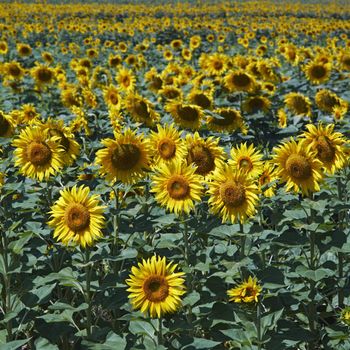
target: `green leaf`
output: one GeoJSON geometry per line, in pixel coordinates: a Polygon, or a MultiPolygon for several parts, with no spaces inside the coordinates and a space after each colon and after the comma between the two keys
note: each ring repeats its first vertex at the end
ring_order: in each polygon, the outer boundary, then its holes
{"type": "Polygon", "coordinates": [[[30,339],[31,338],[26,338],[28,339],[21,340],[17,340],[2,344],[0,344],[0,350],[19,350],[19,348],[27,343],[30,339]]]}
{"type": "Polygon", "coordinates": [[[221,344],[221,342],[215,341],[209,339],[199,338],[194,338],[194,342],[184,347],[183,349],[211,349],[216,346],[220,344],[221,344]]]}

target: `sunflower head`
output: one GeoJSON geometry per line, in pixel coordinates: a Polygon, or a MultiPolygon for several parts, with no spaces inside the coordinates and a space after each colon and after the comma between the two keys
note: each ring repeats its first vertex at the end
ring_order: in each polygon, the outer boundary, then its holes
{"type": "Polygon", "coordinates": [[[0,137],[8,137],[12,136],[14,130],[15,124],[15,123],[13,119],[10,115],[5,114],[3,111],[0,111],[0,137]]]}
{"type": "Polygon", "coordinates": [[[314,84],[321,84],[329,79],[331,72],[332,67],[330,63],[325,63],[318,61],[312,61],[304,67],[304,69],[305,73],[308,80],[312,82],[314,84]]]}
{"type": "Polygon", "coordinates": [[[153,104],[148,100],[144,98],[137,94],[130,93],[125,100],[125,106],[127,110],[135,121],[143,123],[148,126],[153,126],[156,121],[159,120],[159,114],[155,112],[153,104]]]}
{"type": "Polygon", "coordinates": [[[257,279],[254,277],[253,279],[250,275],[248,279],[248,280],[245,281],[238,285],[238,286],[227,291],[228,297],[229,295],[229,300],[237,303],[241,303],[241,302],[245,303],[258,302],[258,298],[262,290],[262,288],[258,283],[257,279]]]}
{"type": "Polygon", "coordinates": [[[181,126],[186,128],[197,129],[200,127],[203,113],[201,108],[195,105],[185,104],[179,101],[174,101],[166,104],[166,111],[170,113],[173,117],[175,122],[181,126]]]}
{"type": "Polygon", "coordinates": [[[239,91],[243,91],[248,92],[253,90],[255,86],[255,82],[254,78],[244,71],[234,71],[226,75],[224,79],[224,83],[227,88],[230,92],[239,91]]]}
{"type": "Polygon", "coordinates": [[[292,92],[286,95],[284,100],[287,108],[293,113],[297,115],[310,116],[311,116],[311,103],[308,97],[305,96],[299,93],[296,93],[292,92]]]}

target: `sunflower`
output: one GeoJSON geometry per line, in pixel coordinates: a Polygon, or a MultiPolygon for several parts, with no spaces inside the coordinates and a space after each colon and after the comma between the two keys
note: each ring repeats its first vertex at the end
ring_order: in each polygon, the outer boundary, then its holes
{"type": "Polygon", "coordinates": [[[344,150],[345,142],[344,135],[338,132],[334,132],[334,124],[329,124],[324,127],[321,123],[317,126],[311,124],[305,125],[308,131],[303,133],[302,136],[305,140],[305,145],[310,146],[312,150],[316,152],[317,158],[321,161],[324,168],[329,174],[334,174],[338,170],[342,168],[346,160],[346,155],[344,150]]]}
{"type": "Polygon", "coordinates": [[[187,98],[190,104],[193,104],[198,106],[204,109],[211,110],[213,106],[213,99],[211,91],[207,91],[207,92],[201,90],[197,88],[194,88],[189,94],[187,98]]]}
{"type": "Polygon", "coordinates": [[[78,189],[76,185],[70,189],[66,188],[60,191],[60,197],[51,208],[49,225],[54,229],[54,238],[66,245],[68,245],[71,241],[84,247],[93,245],[94,240],[102,237],[101,229],[104,224],[104,218],[103,214],[105,207],[99,205],[100,201],[98,195],[93,195],[89,196],[90,192],[89,187],[81,186],[78,189]]]}
{"type": "Polygon", "coordinates": [[[207,116],[207,125],[210,130],[221,132],[231,132],[237,130],[239,127],[243,133],[246,127],[241,114],[240,111],[233,108],[220,108],[213,111],[214,113],[207,116]]]}
{"type": "Polygon", "coordinates": [[[15,139],[12,144],[16,147],[14,152],[15,160],[15,166],[20,166],[20,172],[25,176],[36,179],[40,181],[49,179],[50,175],[53,175],[63,167],[61,155],[63,149],[59,146],[57,137],[49,137],[48,133],[43,131],[40,127],[27,127],[22,130],[18,138],[15,139]]]}
{"type": "Polygon", "coordinates": [[[237,222],[238,220],[242,223],[248,218],[252,216],[256,213],[256,209],[258,202],[258,188],[252,178],[248,178],[245,173],[236,170],[226,163],[219,165],[212,174],[208,182],[208,193],[210,197],[208,203],[212,212],[222,217],[222,222],[229,221],[233,223],[237,222]]]}
{"type": "Polygon", "coordinates": [[[120,64],[121,66],[122,61],[122,57],[120,55],[116,55],[110,54],[108,58],[108,62],[111,67],[115,68],[119,66],[120,64]]]}
{"type": "Polygon", "coordinates": [[[114,85],[110,84],[109,86],[103,89],[104,95],[104,100],[108,107],[113,109],[118,110],[121,108],[121,104],[122,100],[120,95],[119,94],[118,90],[114,85]]]}
{"type": "Polygon", "coordinates": [[[292,137],[291,140],[274,149],[275,156],[274,157],[274,162],[277,166],[277,174],[283,182],[286,182],[286,191],[302,192],[305,195],[320,190],[319,182],[322,180],[324,175],[322,171],[322,162],[317,157],[316,153],[311,150],[310,146],[306,147],[304,140],[301,140],[297,143],[292,137]]]}
{"type": "Polygon", "coordinates": [[[278,176],[276,174],[275,167],[273,163],[269,161],[265,161],[264,164],[262,171],[258,178],[259,191],[266,197],[271,197],[274,195],[275,191],[276,183],[273,182],[277,180],[278,180],[278,176]],[[264,187],[267,186],[267,188],[264,187]]]}
{"type": "Polygon", "coordinates": [[[159,121],[159,114],[155,112],[153,104],[147,99],[142,97],[136,93],[130,93],[126,98],[124,103],[126,109],[130,114],[134,121],[143,123],[148,126],[153,126],[155,122],[159,121]]]}
{"type": "Polygon", "coordinates": [[[133,91],[135,87],[136,79],[131,70],[124,68],[120,68],[118,72],[116,77],[116,81],[118,82],[120,90],[125,92],[129,92],[133,91]]]}
{"type": "Polygon", "coordinates": [[[181,126],[185,128],[195,129],[199,129],[201,124],[202,114],[202,109],[195,105],[189,104],[185,104],[180,101],[174,101],[168,103],[165,108],[167,112],[169,112],[173,117],[175,122],[181,126]]]}
{"type": "Polygon", "coordinates": [[[252,91],[254,88],[256,83],[253,77],[247,73],[241,70],[236,70],[238,71],[233,71],[228,74],[224,77],[224,83],[226,88],[231,92],[241,91],[248,92],[252,91]]]}
{"type": "Polygon", "coordinates": [[[142,135],[136,135],[136,132],[127,129],[118,135],[115,140],[111,139],[104,139],[100,142],[106,147],[96,152],[96,163],[101,166],[100,173],[106,176],[106,179],[113,182],[118,180],[124,183],[131,184],[135,183],[140,179],[144,177],[150,164],[150,152],[148,140],[142,135]]]}
{"type": "Polygon", "coordinates": [[[167,100],[181,100],[182,98],[182,90],[174,86],[165,86],[159,90],[158,93],[159,94],[165,98],[167,100]]]}
{"type": "Polygon", "coordinates": [[[248,146],[244,143],[231,149],[230,153],[232,158],[229,161],[230,166],[238,171],[242,171],[244,173],[249,177],[256,178],[261,174],[263,167],[263,163],[262,158],[263,156],[260,151],[256,150],[253,144],[248,146]]]}
{"type": "Polygon", "coordinates": [[[167,164],[161,164],[158,169],[157,173],[152,176],[151,192],[155,193],[155,199],[160,205],[166,207],[169,211],[177,213],[177,214],[188,213],[194,208],[195,202],[201,202],[201,193],[203,188],[202,181],[202,176],[195,174],[196,168],[191,165],[188,166],[182,162],[178,161],[167,164]]]}
{"type": "Polygon", "coordinates": [[[132,272],[126,282],[129,287],[126,291],[130,292],[129,296],[132,305],[134,309],[140,309],[142,313],[149,313],[152,318],[156,317],[160,318],[164,314],[176,312],[181,306],[181,296],[185,293],[184,278],[184,272],[175,272],[177,265],[171,262],[167,263],[166,258],[158,256],[152,256],[150,259],[144,260],[136,266],[132,267],[132,272]]]}
{"type": "Polygon", "coordinates": [[[22,56],[22,57],[31,55],[32,51],[32,48],[27,44],[26,44],[21,43],[17,44],[17,50],[20,56],[22,56]]]}
{"type": "Polygon", "coordinates": [[[52,83],[52,82],[55,77],[55,71],[51,68],[44,65],[38,65],[38,64],[33,68],[31,70],[31,74],[36,83],[39,87],[52,83]]]}
{"type": "Polygon", "coordinates": [[[11,61],[4,64],[3,69],[3,71],[7,79],[13,80],[21,80],[25,73],[25,71],[19,62],[15,61],[11,61]]]}
{"type": "Polygon", "coordinates": [[[338,61],[340,65],[341,69],[345,70],[350,71],[350,53],[349,51],[346,51],[342,52],[338,59],[338,61]]]}
{"type": "Polygon", "coordinates": [[[311,61],[304,67],[304,71],[307,78],[310,81],[314,84],[321,84],[329,79],[331,72],[332,67],[330,63],[324,63],[316,61],[311,61]]]}
{"type": "Polygon", "coordinates": [[[186,148],[185,144],[181,138],[181,132],[174,128],[174,124],[162,126],[159,124],[157,124],[157,132],[151,131],[150,144],[154,159],[154,166],[157,167],[163,163],[168,163],[174,161],[181,161],[185,157],[186,153],[186,148]]]}
{"type": "Polygon", "coordinates": [[[195,132],[193,135],[189,134],[186,135],[187,153],[186,159],[188,164],[192,163],[197,167],[195,173],[205,177],[206,176],[213,172],[217,165],[226,158],[226,154],[223,149],[219,145],[219,138],[215,139],[211,137],[204,139],[199,136],[198,132],[195,132]]]}
{"type": "Polygon", "coordinates": [[[259,95],[255,96],[247,97],[243,102],[242,107],[243,111],[250,114],[260,112],[258,111],[266,112],[270,109],[271,101],[267,98],[263,96],[257,96],[259,95]]]}
{"type": "Polygon", "coordinates": [[[14,131],[15,126],[15,122],[11,116],[7,114],[0,110],[0,137],[11,137],[14,131]]]}
{"type": "Polygon", "coordinates": [[[23,106],[22,104],[21,119],[21,123],[25,123],[25,124],[33,122],[37,120],[39,116],[39,114],[36,110],[35,106],[32,104],[24,104],[23,106]]]}
{"type": "Polygon", "coordinates": [[[345,308],[341,310],[340,316],[340,320],[345,324],[348,326],[350,326],[350,306],[346,306],[345,308]]]}
{"type": "Polygon", "coordinates": [[[277,112],[278,123],[280,128],[286,128],[287,126],[287,115],[286,111],[282,108],[280,108],[277,112]]]}
{"type": "Polygon", "coordinates": [[[229,300],[238,303],[244,302],[245,303],[258,302],[258,298],[262,290],[262,288],[258,283],[257,279],[254,277],[253,279],[250,275],[248,279],[249,280],[247,280],[240,284],[238,286],[227,291],[228,297],[229,295],[229,300]]]}
{"type": "Polygon", "coordinates": [[[291,92],[285,96],[284,101],[287,108],[293,113],[297,115],[309,116],[310,118],[311,114],[311,103],[309,98],[299,93],[291,92]]]}
{"type": "Polygon", "coordinates": [[[74,135],[69,128],[65,126],[62,119],[54,119],[48,118],[48,120],[40,126],[47,132],[49,136],[56,136],[56,141],[63,150],[60,155],[62,160],[63,164],[69,166],[73,164],[80,152],[80,147],[77,141],[75,140],[74,135]]]}
{"type": "Polygon", "coordinates": [[[227,56],[223,54],[219,53],[214,53],[214,54],[206,56],[201,56],[199,60],[199,63],[202,69],[206,71],[209,75],[216,76],[221,76],[227,69],[227,56]]]}
{"type": "Polygon", "coordinates": [[[342,99],[338,97],[335,93],[329,90],[325,89],[321,89],[316,93],[315,98],[316,104],[318,108],[324,112],[328,113],[332,113],[333,109],[342,105],[342,99]]]}
{"type": "Polygon", "coordinates": [[[0,41],[0,54],[3,55],[7,54],[8,50],[8,45],[6,41],[0,41]]]}
{"type": "Polygon", "coordinates": [[[152,91],[154,92],[158,92],[162,87],[163,85],[163,81],[161,77],[158,73],[156,69],[153,67],[152,69],[148,71],[145,75],[145,80],[148,84],[148,88],[152,91]]]}

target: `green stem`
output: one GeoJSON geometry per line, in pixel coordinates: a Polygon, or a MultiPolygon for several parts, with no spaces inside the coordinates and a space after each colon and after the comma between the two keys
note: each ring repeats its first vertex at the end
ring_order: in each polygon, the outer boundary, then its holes
{"type": "MultiPolygon", "coordinates": [[[[115,210],[116,212],[113,217],[113,246],[111,251],[112,251],[113,256],[116,256],[118,251],[118,242],[119,222],[118,212],[119,208],[119,191],[117,187],[116,190],[113,186],[113,189],[115,197],[115,210]]],[[[114,274],[117,275],[118,271],[118,262],[114,260],[113,265],[114,274]]]]}
{"type": "Polygon", "coordinates": [[[92,269],[90,263],[90,249],[86,247],[85,254],[85,267],[86,283],[85,300],[88,306],[86,310],[86,315],[87,319],[86,326],[87,333],[87,337],[91,337],[91,326],[92,322],[91,311],[91,293],[90,289],[91,275],[92,269]]]}
{"type": "Polygon", "coordinates": [[[185,260],[186,266],[189,267],[189,241],[188,232],[188,228],[187,224],[186,219],[184,216],[182,221],[184,227],[183,234],[184,242],[185,260]]]}
{"type": "Polygon", "coordinates": [[[262,348],[262,344],[261,327],[261,308],[260,301],[258,301],[257,306],[256,324],[257,330],[258,350],[261,350],[262,348]]]}
{"type": "MultiPolygon", "coordinates": [[[[343,266],[344,268],[344,256],[342,252],[339,252],[338,255],[338,271],[340,283],[343,278],[344,276],[343,266]]],[[[344,292],[343,288],[339,288],[338,293],[338,306],[340,307],[344,307],[344,292]]]]}
{"type": "Polygon", "coordinates": [[[241,260],[244,259],[245,255],[245,249],[246,237],[244,233],[244,228],[243,223],[239,222],[239,224],[241,236],[240,241],[241,239],[240,254],[240,258],[241,260]]]}
{"type": "Polygon", "coordinates": [[[159,323],[158,338],[157,336],[158,340],[158,345],[163,345],[164,341],[163,336],[162,326],[163,320],[161,316],[159,319],[159,323]]]}

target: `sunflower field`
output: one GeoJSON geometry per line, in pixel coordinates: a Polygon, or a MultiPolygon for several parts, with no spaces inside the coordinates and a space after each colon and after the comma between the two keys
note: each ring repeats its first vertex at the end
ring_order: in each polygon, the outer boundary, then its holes
{"type": "Polygon", "coordinates": [[[245,350],[350,350],[350,11],[350,1],[193,1],[143,1],[57,2],[51,1],[0,2],[0,350],[214,349],[245,350]]]}

